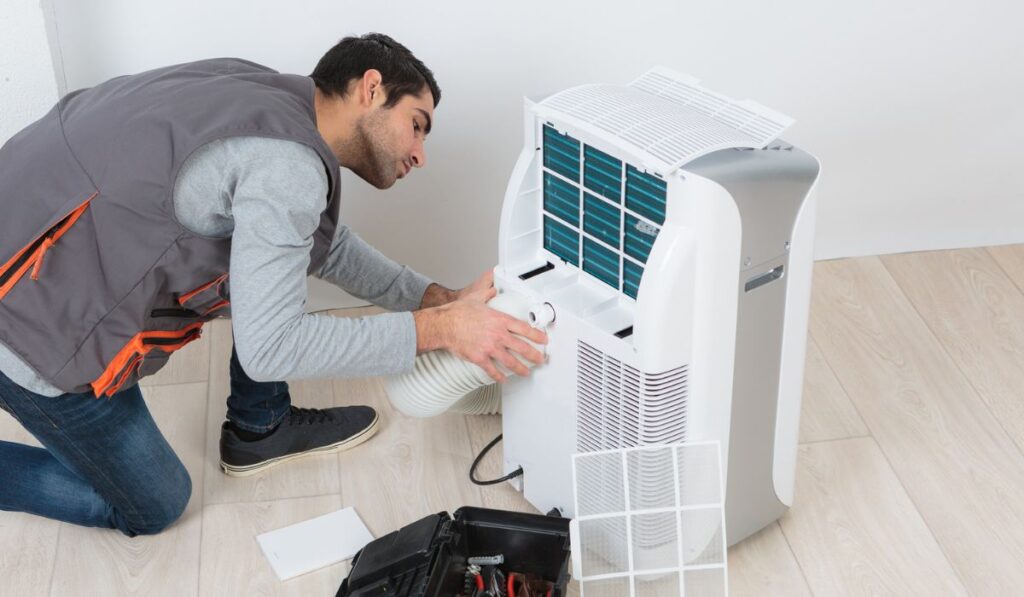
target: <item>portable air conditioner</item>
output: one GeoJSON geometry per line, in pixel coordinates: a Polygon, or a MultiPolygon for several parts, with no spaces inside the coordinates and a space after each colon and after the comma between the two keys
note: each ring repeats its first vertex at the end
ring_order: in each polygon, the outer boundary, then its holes
{"type": "Polygon", "coordinates": [[[496,286],[533,304],[550,305],[548,362],[526,378],[511,378],[503,389],[504,472],[522,467],[524,474],[513,482],[542,513],[556,508],[568,517],[574,516],[573,454],[649,445],[719,441],[727,483],[725,513],[728,541],[737,542],[779,517],[792,502],[811,280],[815,208],[813,191],[820,167],[814,157],[777,139],[793,120],[752,102],[734,100],[700,87],[697,80],[657,67],[627,85],[590,85],[572,88],[525,107],[524,145],[509,182],[502,210],[496,286]]]}

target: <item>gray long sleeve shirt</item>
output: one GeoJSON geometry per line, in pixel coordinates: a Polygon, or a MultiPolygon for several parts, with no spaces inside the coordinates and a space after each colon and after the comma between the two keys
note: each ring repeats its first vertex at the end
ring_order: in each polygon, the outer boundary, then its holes
{"type": "MultiPolygon", "coordinates": [[[[416,351],[416,333],[411,311],[419,306],[430,280],[384,256],[346,227],[340,224],[325,263],[314,274],[365,300],[397,312],[356,319],[303,313],[307,295],[306,276],[314,234],[327,198],[328,182],[322,161],[312,149],[296,142],[254,137],[238,137],[208,143],[188,158],[176,181],[173,198],[178,221],[194,233],[217,237],[232,236],[230,271],[233,334],[239,359],[248,376],[258,381],[322,377],[348,377],[399,373],[412,369],[416,351]]],[[[39,394],[54,396],[61,394],[0,343],[0,370],[17,384],[39,394]]]]}

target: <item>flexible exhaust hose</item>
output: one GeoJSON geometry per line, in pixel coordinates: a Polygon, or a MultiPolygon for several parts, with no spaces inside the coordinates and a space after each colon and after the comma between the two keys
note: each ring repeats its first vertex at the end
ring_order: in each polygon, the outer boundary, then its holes
{"type": "MultiPolygon", "coordinates": [[[[416,359],[412,372],[387,378],[386,385],[388,396],[395,408],[408,416],[419,417],[432,417],[448,411],[475,415],[496,414],[501,412],[501,389],[483,369],[459,358],[444,349],[421,354],[416,359]]],[[[489,302],[488,306],[522,320],[529,321],[536,327],[545,327],[553,318],[550,305],[535,305],[520,294],[506,292],[497,296],[489,302]]],[[[498,368],[508,376],[513,374],[499,363],[498,368]]],[[[544,346],[525,341],[544,353],[544,346]]],[[[534,364],[520,357],[525,365],[532,368],[534,364]]]]}

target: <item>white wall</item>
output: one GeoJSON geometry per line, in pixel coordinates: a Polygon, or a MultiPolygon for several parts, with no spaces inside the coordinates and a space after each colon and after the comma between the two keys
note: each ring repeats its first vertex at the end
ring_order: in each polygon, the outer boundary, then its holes
{"type": "Polygon", "coordinates": [[[0,144],[49,110],[58,97],[58,86],[48,40],[44,12],[39,0],[3,0],[0,4],[0,144]]]}
{"type": "Polygon", "coordinates": [[[384,30],[413,49],[436,73],[444,92],[428,147],[428,167],[388,192],[378,192],[348,176],[342,206],[344,220],[387,253],[452,286],[464,283],[495,262],[497,224],[504,187],[520,144],[521,95],[540,96],[586,82],[625,82],[657,62],[700,78],[710,87],[738,97],[750,97],[798,119],[787,138],[821,157],[823,164],[817,258],[1024,241],[1024,184],[1018,176],[1019,141],[1024,138],[1024,79],[1021,75],[1023,4],[997,0],[975,6],[947,0],[828,2],[805,0],[719,2],[627,2],[522,0],[498,3],[463,0],[440,3],[319,0],[276,2],[265,0],[134,2],[127,0],[55,0],[69,88],[90,85],[111,76],[175,62],[221,55],[242,56],[285,71],[308,73],[319,56],[342,35],[384,30]]]}

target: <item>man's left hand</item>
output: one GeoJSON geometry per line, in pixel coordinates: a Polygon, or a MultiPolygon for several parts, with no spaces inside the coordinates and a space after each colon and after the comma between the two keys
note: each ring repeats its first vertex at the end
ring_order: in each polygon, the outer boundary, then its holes
{"type": "Polygon", "coordinates": [[[421,302],[420,309],[438,307],[459,300],[471,300],[485,303],[495,296],[492,270],[488,270],[471,284],[457,291],[449,289],[436,283],[430,284],[426,290],[421,302]]]}
{"type": "Polygon", "coordinates": [[[493,270],[488,270],[475,281],[464,288],[456,292],[456,300],[473,300],[486,303],[495,296],[496,292],[494,288],[493,274],[493,270]]]}

